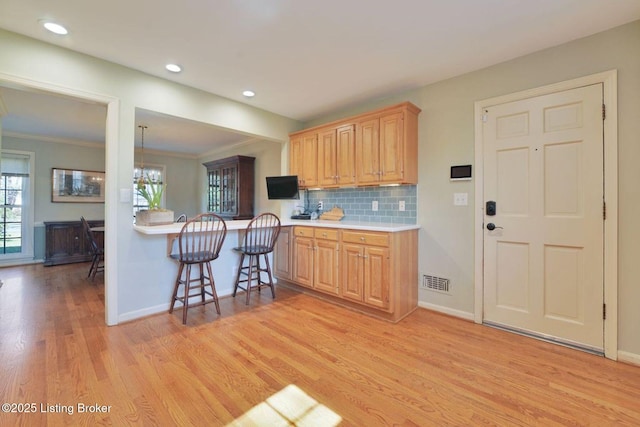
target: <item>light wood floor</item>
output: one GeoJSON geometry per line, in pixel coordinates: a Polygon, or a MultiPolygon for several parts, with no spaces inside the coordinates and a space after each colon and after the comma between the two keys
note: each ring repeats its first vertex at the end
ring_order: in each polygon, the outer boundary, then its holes
{"type": "Polygon", "coordinates": [[[0,426],[141,425],[224,426],[291,384],[342,419],[340,426],[461,426],[640,425],[640,368],[419,309],[399,324],[388,324],[281,288],[275,301],[267,292],[253,296],[251,306],[246,309],[243,298],[222,300],[220,318],[212,305],[191,309],[188,326],[181,325],[181,309],[170,315],[165,313],[113,327],[104,326],[102,274],[93,282],[84,278],[89,265],[77,264],[73,266],[2,268],[0,274],[4,284],[0,291],[0,403],[15,403],[10,409],[26,409],[18,405],[34,404],[35,413],[0,413],[0,426]],[[106,413],[87,413],[91,405],[110,406],[106,413]]]}

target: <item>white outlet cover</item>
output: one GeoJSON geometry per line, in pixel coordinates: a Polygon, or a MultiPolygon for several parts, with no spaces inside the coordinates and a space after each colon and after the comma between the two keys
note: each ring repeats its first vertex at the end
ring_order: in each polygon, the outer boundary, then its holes
{"type": "Polygon", "coordinates": [[[405,201],[399,201],[399,211],[405,211],[406,207],[405,205],[405,201]]]}
{"type": "Polygon", "coordinates": [[[378,211],[378,201],[376,200],[374,201],[372,201],[372,211],[378,211]]]}

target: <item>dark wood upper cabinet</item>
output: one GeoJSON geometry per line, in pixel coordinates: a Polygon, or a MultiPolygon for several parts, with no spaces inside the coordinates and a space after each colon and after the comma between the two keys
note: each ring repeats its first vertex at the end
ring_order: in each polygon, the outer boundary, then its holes
{"type": "Polygon", "coordinates": [[[203,163],[207,170],[208,186],[208,211],[216,213],[225,219],[238,220],[254,218],[254,196],[255,192],[254,171],[255,157],[239,156],[240,155],[203,163]]]}

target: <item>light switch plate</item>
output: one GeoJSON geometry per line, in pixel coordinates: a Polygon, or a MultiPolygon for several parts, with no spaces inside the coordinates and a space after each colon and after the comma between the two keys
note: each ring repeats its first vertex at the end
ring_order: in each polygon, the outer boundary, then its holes
{"type": "Polygon", "coordinates": [[[378,202],[379,201],[376,200],[372,201],[372,211],[378,211],[378,202]]]}
{"type": "Polygon", "coordinates": [[[454,193],[454,205],[457,206],[467,206],[468,204],[468,193],[454,193]]]}
{"type": "Polygon", "coordinates": [[[130,188],[121,188],[120,191],[120,202],[123,203],[130,203],[132,200],[132,189],[130,188]]]}
{"type": "Polygon", "coordinates": [[[405,201],[399,201],[399,211],[405,211],[405,201]]]}

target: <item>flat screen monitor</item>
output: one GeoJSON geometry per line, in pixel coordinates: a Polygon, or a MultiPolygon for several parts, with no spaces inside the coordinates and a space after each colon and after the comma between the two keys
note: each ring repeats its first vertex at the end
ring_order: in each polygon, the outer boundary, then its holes
{"type": "Polygon", "coordinates": [[[269,200],[299,199],[298,177],[294,175],[295,176],[282,176],[266,177],[266,181],[268,197],[269,200]]]}

